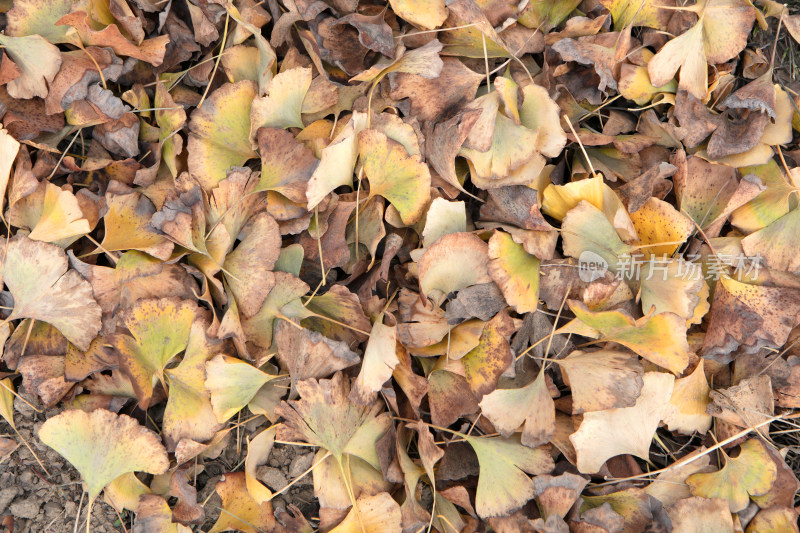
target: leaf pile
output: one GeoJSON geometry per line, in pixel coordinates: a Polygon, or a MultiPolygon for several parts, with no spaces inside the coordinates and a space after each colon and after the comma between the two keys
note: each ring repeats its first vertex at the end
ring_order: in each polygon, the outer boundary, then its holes
{"type": "Polygon", "coordinates": [[[793,139],[800,117],[788,34],[800,38],[800,19],[772,0],[425,0],[170,0],[15,0],[5,3],[0,78],[0,184],[3,221],[1,414],[14,429],[14,389],[64,410],[43,423],[37,437],[66,458],[82,475],[90,506],[98,497],[130,517],[135,532],[476,532],[796,531],[797,410],[800,406],[800,205],[800,153],[793,139]],[[274,493],[256,476],[277,442],[312,448],[316,514],[273,510],[274,493]],[[194,482],[246,423],[257,428],[242,463],[215,485],[224,509],[214,526],[207,522],[194,482]]]}

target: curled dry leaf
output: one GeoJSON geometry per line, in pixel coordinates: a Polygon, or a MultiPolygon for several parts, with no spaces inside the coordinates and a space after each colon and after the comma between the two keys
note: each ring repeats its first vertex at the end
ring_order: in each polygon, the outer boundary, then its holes
{"type": "Polygon", "coordinates": [[[359,355],[350,350],[345,343],[332,340],[317,332],[293,325],[282,319],[275,327],[275,339],[278,349],[277,358],[288,371],[294,384],[298,381],[310,378],[322,378],[336,372],[357,364],[360,360],[359,355]]]}
{"type": "Polygon", "coordinates": [[[364,353],[361,370],[350,393],[350,399],[358,404],[365,405],[369,404],[383,385],[391,376],[399,361],[396,354],[397,348],[397,336],[396,327],[384,325],[380,316],[373,326],[364,353]]]}
{"type": "Polygon", "coordinates": [[[134,509],[136,512],[136,518],[134,522],[134,529],[145,531],[152,531],[162,533],[186,533],[192,530],[188,526],[172,522],[173,514],[165,499],[158,495],[152,494],[145,494],[138,500],[138,504],[134,509]]]}

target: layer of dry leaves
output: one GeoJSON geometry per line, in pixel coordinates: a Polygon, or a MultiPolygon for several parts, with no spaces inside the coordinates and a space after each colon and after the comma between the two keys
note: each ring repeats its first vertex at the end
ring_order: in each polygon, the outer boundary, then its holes
{"type": "Polygon", "coordinates": [[[246,461],[215,486],[225,510],[210,531],[379,533],[422,532],[797,532],[795,410],[800,407],[800,166],[792,126],[800,128],[792,49],[772,45],[800,35],[800,20],[771,0],[447,0],[168,0],[15,0],[2,3],[5,20],[0,67],[0,205],[8,237],[3,241],[0,413],[14,428],[14,393],[19,388],[62,412],[46,421],[37,435],[81,473],[89,503],[129,511],[135,533],[193,532],[205,517],[192,480],[228,444],[239,425],[256,419],[263,429],[247,443],[246,461]],[[272,509],[273,493],[255,476],[276,442],[312,447],[317,517],[272,509]]]}

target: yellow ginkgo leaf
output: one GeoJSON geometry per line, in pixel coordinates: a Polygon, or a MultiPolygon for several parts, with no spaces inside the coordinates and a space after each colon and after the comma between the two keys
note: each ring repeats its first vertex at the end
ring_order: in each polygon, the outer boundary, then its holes
{"type": "Polygon", "coordinates": [[[173,358],[187,347],[192,324],[196,319],[198,312],[197,304],[189,300],[182,301],[176,298],[138,300],[123,316],[124,323],[133,336],[117,335],[112,342],[120,353],[119,360],[120,367],[131,380],[142,409],[147,409],[152,398],[154,383],[158,380],[164,383],[164,369],[173,358]]]}
{"type": "Polygon", "coordinates": [[[505,311],[500,311],[495,317],[488,321],[483,329],[478,345],[460,359],[463,365],[465,378],[475,396],[479,398],[496,388],[499,378],[513,362],[511,350],[507,339],[513,332],[513,322],[505,311]]]}
{"type": "Polygon", "coordinates": [[[434,29],[442,25],[447,17],[447,11],[445,7],[445,0],[390,0],[390,4],[392,9],[396,15],[418,26],[428,30],[434,29]]]}
{"type": "Polygon", "coordinates": [[[22,0],[14,3],[12,8],[7,14],[7,25],[5,31],[8,36],[19,37],[31,35],[40,35],[53,44],[73,42],[67,35],[68,26],[55,25],[57,21],[63,16],[68,14],[73,5],[72,0],[48,0],[44,1],[34,0],[22,0]]]}
{"type": "Polygon", "coordinates": [[[596,473],[607,460],[615,456],[628,453],[649,461],[650,442],[659,424],[668,411],[668,403],[673,391],[674,377],[670,374],[655,372],[647,372],[643,378],[644,382],[641,393],[634,406],[630,407],[585,413],[579,429],[569,437],[577,453],[577,469],[583,473],[596,473]]]}
{"type": "Polygon", "coordinates": [[[522,89],[523,97],[523,102],[519,109],[519,119],[522,124],[529,129],[537,132],[537,150],[546,157],[558,157],[566,144],[567,138],[559,119],[560,108],[544,87],[530,83],[522,89]]]}
{"type": "Polygon", "coordinates": [[[800,232],[800,208],[795,208],[763,228],[743,238],[741,242],[742,249],[747,256],[759,258],[771,269],[796,273],[800,272],[800,257],[797,253],[795,241],[792,237],[800,232]]]}
{"type": "Polygon", "coordinates": [[[501,57],[509,57],[512,53],[506,46],[488,19],[479,2],[463,0],[449,0],[447,4],[448,16],[444,24],[446,30],[439,34],[444,46],[443,54],[472,58],[481,58],[485,56],[490,58],[501,57]]]}
{"type": "MultiPolygon", "coordinates": [[[[686,159],[686,172],[677,172],[673,178],[675,186],[675,193],[678,201],[676,207],[680,212],[688,216],[700,227],[704,229],[704,233],[709,237],[718,235],[727,215],[747,201],[759,196],[758,180],[750,176],[738,181],[736,168],[725,165],[708,162],[697,156],[691,156],[686,159]],[[702,179],[690,179],[690,176],[700,176],[702,179]]],[[[662,217],[666,220],[675,219],[674,216],[662,217]]],[[[756,176],[761,176],[760,171],[756,176]]],[[[783,212],[788,212],[788,207],[783,212]]]]}
{"type": "Polygon", "coordinates": [[[631,248],[621,240],[617,231],[601,210],[585,200],[581,200],[578,205],[568,211],[563,220],[561,229],[564,254],[578,259],[584,262],[588,260],[598,263],[598,268],[602,267],[615,274],[621,274],[625,263],[625,259],[630,257],[631,248]]]}
{"type": "MultiPolygon", "coordinates": [[[[524,182],[515,184],[528,184],[537,176],[545,164],[545,159],[537,152],[538,133],[522,125],[515,124],[514,120],[498,112],[500,102],[499,93],[495,91],[475,100],[468,109],[483,109],[483,117],[492,117],[494,121],[488,150],[481,150],[465,146],[458,153],[470,161],[478,178],[492,182],[508,178],[513,172],[521,169],[530,162],[534,163],[539,171],[529,171],[524,182]]],[[[511,184],[506,181],[500,184],[511,184]]]]}
{"type": "MultiPolygon", "coordinates": [[[[592,312],[581,302],[569,300],[568,305],[580,322],[596,331],[599,338],[621,344],[654,363],[675,373],[679,373],[687,366],[689,358],[689,348],[686,336],[686,324],[684,319],[674,313],[666,312],[634,320],[631,316],[619,311],[606,311],[592,312]]],[[[571,325],[567,324],[557,332],[566,332],[571,325]]]]}
{"type": "MultiPolygon", "coordinates": [[[[605,525],[608,519],[611,524],[618,523],[620,531],[624,527],[634,531],[644,530],[653,520],[653,507],[654,503],[651,498],[642,488],[629,488],[623,490],[592,496],[584,495],[578,510],[583,518],[588,518],[593,511],[604,511],[594,515],[605,525]]],[[[613,527],[605,530],[607,531],[617,529],[613,527]]]]}
{"type": "Polygon", "coordinates": [[[304,128],[301,115],[303,101],[311,84],[312,78],[311,68],[299,67],[279,73],[270,82],[267,96],[254,99],[250,114],[250,137],[251,141],[255,140],[256,131],[261,127],[270,127],[286,129],[291,127],[304,128]]]}
{"type": "Polygon", "coordinates": [[[605,184],[602,176],[595,177],[571,182],[561,185],[548,185],[543,192],[542,212],[558,220],[563,220],[568,211],[576,207],[580,201],[585,201],[597,208],[603,210],[607,200],[613,200],[616,195],[606,193],[610,189],[605,184]]]}
{"type": "Polygon", "coordinates": [[[0,128],[0,153],[4,154],[4,158],[0,162],[0,193],[3,193],[0,197],[0,211],[4,210],[5,192],[6,192],[13,164],[19,150],[20,143],[9,134],[7,130],[0,128]]]}
{"type": "Polygon", "coordinates": [[[53,80],[58,72],[62,61],[59,49],[41,36],[34,34],[22,37],[13,37],[5,35],[0,35],[0,43],[8,55],[14,62],[20,74],[16,79],[12,79],[7,85],[8,94],[13,98],[28,99],[35,97],[45,98],[49,91],[49,85],[53,80]]]}
{"type": "Polygon", "coordinates": [[[667,42],[648,64],[648,71],[653,85],[660,86],[667,84],[680,67],[679,88],[686,90],[700,100],[707,99],[708,84],[707,69],[708,63],[714,65],[725,62],[737,56],[746,46],[748,35],[755,19],[755,8],[747,0],[701,0],[697,4],[682,8],[697,14],[699,18],[698,22],[687,31],[667,42]]]}
{"type": "Polygon", "coordinates": [[[262,96],[266,94],[270,83],[273,78],[277,56],[269,41],[262,35],[260,26],[250,23],[262,17],[259,15],[253,16],[249,6],[239,5],[244,13],[240,12],[234,4],[229,3],[224,8],[239,25],[234,31],[234,42],[238,43],[247,38],[248,34],[252,36],[259,54],[254,62],[253,67],[256,73],[255,79],[258,83],[258,94],[262,96]]]}
{"type": "Polygon", "coordinates": [[[151,494],[149,487],[140,481],[133,472],[129,472],[118,477],[104,488],[104,501],[121,513],[125,509],[136,511],[139,504],[140,496],[147,494],[151,494]]]}
{"type": "MultiPolygon", "coordinates": [[[[647,67],[634,65],[627,63],[623,63],[620,68],[620,78],[618,82],[618,88],[621,95],[627,99],[631,100],[641,106],[648,104],[657,94],[664,93],[676,93],[678,89],[678,85],[675,80],[671,80],[666,84],[656,88],[651,82],[647,67]]],[[[651,53],[648,54],[645,49],[642,54],[648,57],[652,57],[651,53]]]]}
{"type": "Polygon", "coordinates": [[[258,392],[263,385],[276,377],[262,371],[245,361],[220,354],[206,363],[206,376],[205,386],[210,393],[211,404],[218,421],[225,422],[247,405],[258,392]]]}
{"type": "Polygon", "coordinates": [[[679,432],[686,435],[692,435],[696,433],[705,434],[711,426],[712,418],[706,411],[706,407],[712,402],[709,396],[710,388],[704,372],[704,360],[702,358],[692,373],[675,381],[674,391],[670,403],[670,410],[663,420],[670,430],[679,432]]]}
{"type": "Polygon", "coordinates": [[[750,502],[750,496],[759,496],[767,493],[771,488],[777,477],[777,468],[774,462],[770,459],[764,443],[757,439],[750,439],[741,445],[741,452],[736,458],[726,457],[726,464],[719,471],[710,473],[698,473],[689,477],[686,481],[693,495],[709,498],[721,498],[727,501],[731,512],[738,512],[747,507],[750,502]]]}
{"type": "Polygon", "coordinates": [[[647,256],[659,257],[672,255],[685,240],[695,231],[695,227],[691,219],[675,209],[672,205],[652,196],[640,209],[629,215],[639,239],[636,245],[638,250],[647,256]]]}
{"type": "Polygon", "coordinates": [[[790,211],[791,198],[800,196],[800,173],[799,169],[791,170],[789,175],[785,176],[776,161],[770,160],[767,164],[753,167],[745,167],[740,169],[742,176],[752,174],[759,178],[765,189],[749,202],[733,211],[730,218],[731,223],[743,232],[749,234],[765,227],[790,211]]]}
{"type": "Polygon", "coordinates": [[[258,69],[259,52],[257,48],[252,46],[248,46],[241,44],[226,49],[225,54],[221,60],[221,65],[231,83],[248,80],[256,82],[259,74],[258,69]]]}
{"type": "Polygon", "coordinates": [[[426,250],[420,259],[418,272],[421,292],[424,296],[430,295],[440,301],[450,293],[479,283],[487,283],[492,280],[488,270],[488,245],[475,235],[468,233],[453,233],[441,237],[436,243],[426,250]],[[461,265],[455,273],[451,267],[455,264],[461,265]]]}
{"type": "Polygon", "coordinates": [[[210,359],[218,345],[206,337],[204,321],[196,321],[192,324],[183,360],[176,367],[163,371],[169,382],[169,393],[163,419],[163,431],[168,448],[172,450],[180,440],[186,438],[199,442],[209,441],[222,426],[218,423],[211,404],[210,395],[205,386],[206,372],[206,362],[210,359]]]}
{"type": "Polygon", "coordinates": [[[367,126],[367,113],[354,112],[349,121],[322,151],[320,162],[309,181],[306,193],[309,210],[313,209],[330,193],[339,186],[347,185],[352,187],[353,181],[353,172],[359,153],[359,135],[367,126]]]}
{"type": "Polygon", "coordinates": [[[699,323],[709,309],[708,297],[710,289],[703,277],[703,272],[698,264],[686,262],[681,259],[667,259],[662,257],[643,263],[639,272],[640,294],[642,305],[642,310],[648,314],[654,308],[654,314],[668,312],[676,314],[686,319],[688,324],[699,323]]]}
{"type": "Polygon", "coordinates": [[[708,454],[704,454],[705,448],[701,447],[683,457],[687,460],[677,462],[662,470],[645,488],[645,492],[660,501],[664,507],[668,507],[679,501],[692,496],[689,488],[685,483],[686,478],[696,473],[712,471],[716,468],[710,465],[711,461],[708,454]]]}
{"type": "MultiPolygon", "coordinates": [[[[384,480],[381,473],[365,461],[355,456],[345,456],[340,463],[324,449],[319,449],[315,455],[313,461],[313,476],[316,487],[315,491],[321,505],[343,512],[353,506],[355,500],[364,495],[390,490],[391,485],[384,480]],[[351,490],[355,499],[351,497],[351,490]]],[[[359,519],[360,515],[356,514],[355,519],[359,519]]]]}
{"type": "Polygon", "coordinates": [[[88,233],[91,229],[89,221],[85,219],[77,198],[69,191],[47,182],[39,219],[29,235],[30,239],[54,243],[72,240],[88,233]]]}
{"type": "Polygon", "coordinates": [[[629,26],[641,26],[664,30],[672,15],[672,11],[667,9],[661,9],[662,4],[668,7],[673,7],[673,3],[663,0],[644,0],[640,2],[633,2],[629,0],[601,0],[601,4],[610,11],[614,22],[614,30],[620,31],[629,26]]]}
{"type": "Polygon", "coordinates": [[[479,437],[465,437],[477,456],[480,468],[475,503],[475,509],[481,518],[487,518],[506,515],[523,505],[535,496],[534,482],[526,474],[538,475],[551,472],[553,465],[553,460],[543,448],[531,448],[522,445],[517,438],[506,439],[479,437]]]}
{"type": "Polygon", "coordinates": [[[431,177],[427,166],[416,157],[411,156],[401,144],[389,138],[383,133],[373,129],[366,129],[359,134],[359,151],[365,174],[369,181],[371,197],[378,195],[383,196],[397,209],[404,223],[410,225],[419,220],[430,198],[431,177]]]}
{"type": "Polygon", "coordinates": [[[393,72],[417,75],[427,79],[437,78],[440,74],[444,64],[439,54],[442,50],[442,43],[436,38],[424,45],[410,50],[401,47],[395,51],[395,59],[385,59],[378,61],[375,65],[351,78],[350,82],[361,81],[371,81],[374,86],[387,75],[393,72]]]}
{"type": "Polygon", "coordinates": [[[155,474],[164,474],[170,465],[167,454],[157,435],[126,415],[118,415],[103,409],[96,409],[89,413],[79,410],[68,410],[45,421],[38,433],[40,440],[60,454],[72,464],[82,476],[90,502],[94,501],[104,487],[123,474],[139,471],[155,474]]]}
{"type": "Polygon", "coordinates": [[[444,339],[437,343],[423,347],[414,347],[410,348],[410,352],[414,355],[423,357],[432,356],[447,355],[449,359],[455,360],[460,359],[479,344],[481,335],[486,323],[478,319],[473,319],[465,321],[449,330],[444,339]]]}
{"type": "Polygon", "coordinates": [[[355,504],[345,517],[330,533],[401,533],[401,512],[400,507],[394,499],[385,491],[372,496],[365,496],[358,499],[355,504]]]}
{"type": "Polygon", "coordinates": [[[351,391],[350,399],[359,405],[367,405],[374,401],[376,395],[386,381],[390,379],[394,369],[399,362],[396,354],[397,338],[397,331],[395,326],[388,326],[383,324],[383,315],[380,315],[373,325],[362,360],[362,366],[351,391]]]}
{"type": "Polygon", "coordinates": [[[293,302],[298,302],[300,297],[309,292],[309,286],[297,277],[285,272],[275,272],[275,283],[257,313],[251,317],[243,318],[242,327],[249,341],[264,349],[269,349],[272,344],[274,324],[276,317],[281,314],[283,307],[293,302]]]}
{"type": "Polygon", "coordinates": [[[243,81],[235,84],[226,84],[215,90],[204,103],[202,107],[193,111],[189,124],[189,136],[187,148],[189,173],[208,191],[225,178],[229,169],[233,166],[240,166],[249,159],[258,156],[250,144],[250,114],[251,106],[256,95],[256,84],[250,81],[243,81]]]}
{"type": "Polygon", "coordinates": [[[178,523],[173,522],[173,511],[165,499],[157,494],[143,494],[132,509],[135,513],[133,528],[138,531],[147,531],[151,533],[191,533],[191,528],[178,523]]]}
{"type": "Polygon", "coordinates": [[[490,259],[488,267],[491,277],[501,290],[507,302],[519,313],[528,313],[536,310],[538,305],[539,275],[539,259],[525,251],[522,245],[515,243],[510,235],[501,231],[495,231],[489,242],[488,254],[490,259]]]}
{"type": "Polygon", "coordinates": [[[425,226],[422,233],[422,238],[423,248],[427,248],[433,244],[441,237],[448,234],[461,232],[465,232],[467,228],[466,205],[464,202],[452,202],[442,198],[434,198],[428,208],[425,219],[425,226]]]}
{"type": "Polygon", "coordinates": [[[547,32],[557,26],[569,16],[576,8],[580,4],[580,0],[549,0],[544,2],[530,2],[524,5],[524,8],[519,17],[519,23],[529,28],[536,28],[543,32],[547,32]]]}
{"type": "Polygon", "coordinates": [[[245,477],[247,490],[254,501],[259,504],[271,500],[272,496],[272,492],[258,480],[257,473],[258,466],[266,463],[272,449],[274,442],[276,430],[272,427],[264,430],[248,441],[247,454],[245,461],[245,477]]]}
{"type": "Polygon", "coordinates": [[[774,506],[767,509],[760,510],[750,522],[746,528],[745,533],[798,533],[797,514],[792,508],[774,506]]]}
{"type": "Polygon", "coordinates": [[[1,270],[4,281],[14,299],[14,308],[7,320],[27,318],[43,321],[55,327],[71,342],[81,349],[86,350],[101,328],[101,309],[94,299],[91,285],[74,270],[68,270],[68,259],[63,250],[55,245],[29,239],[21,234],[8,241],[6,257],[1,270]]]}
{"type": "Polygon", "coordinates": [[[115,182],[111,182],[105,196],[107,211],[103,219],[105,231],[102,243],[103,249],[110,251],[133,250],[142,251],[162,260],[166,260],[171,256],[174,245],[170,240],[151,229],[149,223],[152,216],[156,211],[155,207],[149,199],[137,191],[119,185],[115,182]]]}
{"type": "Polygon", "coordinates": [[[222,499],[222,511],[217,521],[208,533],[219,533],[225,531],[235,530],[245,533],[257,533],[265,531],[273,531],[276,525],[276,521],[273,512],[271,502],[267,501],[259,503],[248,492],[245,472],[225,473],[222,480],[217,483],[215,489],[222,499]]]}
{"type": "Polygon", "coordinates": [[[14,392],[13,385],[10,378],[6,378],[0,381],[0,416],[14,429],[16,429],[14,418],[14,407],[13,409],[14,392]]]}
{"type": "Polygon", "coordinates": [[[182,106],[177,106],[174,100],[163,84],[159,82],[156,86],[154,102],[156,122],[159,127],[159,133],[158,140],[161,146],[161,159],[169,169],[174,179],[178,175],[176,158],[183,150],[183,138],[175,133],[183,128],[186,121],[186,114],[182,106]]]}
{"type": "MultiPolygon", "coordinates": [[[[494,80],[494,89],[500,98],[500,102],[507,117],[514,121],[514,124],[520,124],[519,113],[519,85],[513,80],[507,77],[499,76],[494,80]]],[[[533,87],[539,87],[537,84],[533,87]]]]}

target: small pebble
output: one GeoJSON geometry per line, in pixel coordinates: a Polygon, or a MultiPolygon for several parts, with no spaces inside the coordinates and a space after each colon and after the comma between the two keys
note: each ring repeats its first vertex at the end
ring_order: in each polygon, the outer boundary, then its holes
{"type": "Polygon", "coordinates": [[[59,516],[62,511],[62,506],[57,503],[50,501],[52,502],[47,502],[44,506],[44,511],[47,518],[51,520],[59,516]]]}
{"type": "Polygon", "coordinates": [[[257,473],[257,477],[270,488],[277,491],[283,489],[288,483],[283,473],[278,468],[263,466],[258,468],[257,473]]]}
{"type": "Polygon", "coordinates": [[[289,467],[289,475],[292,479],[296,478],[305,472],[313,465],[314,453],[308,453],[303,455],[298,455],[293,458],[289,467]]]}
{"type": "Polygon", "coordinates": [[[0,489],[0,515],[4,513],[8,506],[19,493],[18,487],[14,486],[7,486],[4,488],[0,489]]]}
{"type": "Polygon", "coordinates": [[[18,500],[12,503],[9,508],[12,515],[17,518],[32,519],[38,516],[42,501],[40,498],[34,496],[30,496],[24,499],[18,500]]]}

